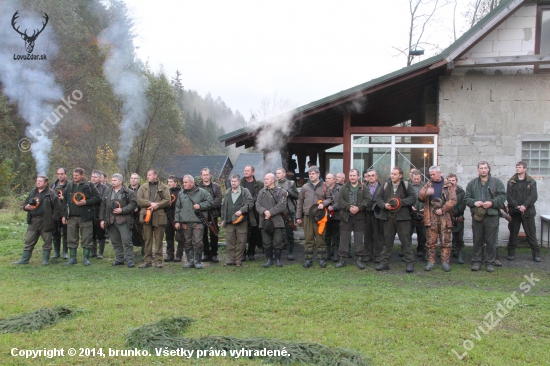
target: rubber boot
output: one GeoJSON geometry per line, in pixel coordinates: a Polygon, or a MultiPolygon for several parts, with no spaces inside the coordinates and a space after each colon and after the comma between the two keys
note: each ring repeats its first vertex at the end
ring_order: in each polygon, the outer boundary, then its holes
{"type": "Polygon", "coordinates": [[[90,260],[89,262],[90,254],[92,249],[83,248],[83,262],[84,266],[88,266],[91,265],[90,260]]]}
{"type": "Polygon", "coordinates": [[[63,240],[62,249],[63,249],[62,256],[63,259],[68,259],[68,249],[67,242],[65,238],[61,239],[63,240]]]}
{"type": "Polygon", "coordinates": [[[77,257],[76,259],[77,254],[77,250],[76,248],[72,248],[70,249],[69,250],[70,254],[70,258],[68,262],[64,265],[72,265],[77,264],[77,257]]]}
{"type": "Polygon", "coordinates": [[[51,255],[51,250],[43,250],[43,257],[42,266],[46,266],[49,265],[50,253],[51,255]]]}
{"type": "Polygon", "coordinates": [[[201,262],[202,253],[198,251],[195,251],[195,268],[197,269],[201,269],[203,268],[201,262]]]}
{"type": "Polygon", "coordinates": [[[460,264],[464,264],[464,261],[462,257],[462,251],[460,250],[461,251],[457,251],[457,263],[460,264]]]}
{"type": "Polygon", "coordinates": [[[98,241],[98,248],[97,259],[103,259],[103,257],[105,246],[105,239],[98,241]]]}
{"type": "Polygon", "coordinates": [[[97,240],[93,240],[92,248],[90,248],[90,252],[89,257],[97,257],[97,240]]]}
{"type": "Polygon", "coordinates": [[[56,259],[60,257],[60,247],[61,243],[59,242],[53,242],[54,252],[53,259],[56,259]]]}
{"type": "Polygon", "coordinates": [[[292,261],[295,259],[293,255],[294,243],[294,241],[293,240],[289,240],[287,246],[287,260],[292,261]]]}
{"type": "Polygon", "coordinates": [[[17,264],[15,265],[22,264],[29,264],[29,261],[31,257],[32,253],[32,251],[28,251],[24,250],[22,256],[22,257],[18,262],[14,262],[11,264],[17,264]]]}
{"type": "Polygon", "coordinates": [[[193,255],[194,257],[193,250],[186,250],[185,252],[187,259],[187,263],[183,265],[183,268],[193,268],[195,267],[194,260],[193,255]]]}
{"type": "Polygon", "coordinates": [[[278,267],[282,267],[281,259],[282,249],[274,249],[275,265],[278,267]]]}
{"type": "Polygon", "coordinates": [[[273,247],[269,247],[264,249],[267,260],[265,264],[262,266],[265,268],[269,268],[273,263],[272,259],[273,253],[273,247]]]}

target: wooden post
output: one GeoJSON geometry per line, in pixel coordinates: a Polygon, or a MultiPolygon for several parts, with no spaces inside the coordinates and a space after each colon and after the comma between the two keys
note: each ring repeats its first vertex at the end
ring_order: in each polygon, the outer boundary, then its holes
{"type": "Polygon", "coordinates": [[[307,155],[305,153],[301,152],[297,154],[298,163],[299,177],[299,181],[301,187],[305,182],[304,178],[305,176],[306,159],[307,155]]]}
{"type": "Polygon", "coordinates": [[[326,152],[324,151],[320,151],[319,154],[319,160],[318,164],[321,173],[325,178],[328,171],[327,172],[326,156],[326,152]]]}
{"type": "Polygon", "coordinates": [[[351,167],[351,157],[350,159],[351,153],[351,115],[347,112],[343,117],[343,172],[347,176],[351,167]]]}

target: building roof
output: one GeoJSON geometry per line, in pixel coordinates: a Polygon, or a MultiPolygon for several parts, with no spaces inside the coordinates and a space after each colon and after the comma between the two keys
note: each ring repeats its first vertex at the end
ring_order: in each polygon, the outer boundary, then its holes
{"type": "MultiPolygon", "coordinates": [[[[496,27],[500,21],[511,14],[528,0],[505,0],[443,51],[439,54],[416,63],[361,84],[291,110],[289,114],[293,116],[293,120],[297,120],[307,116],[309,111],[322,111],[364,96],[371,90],[376,91],[382,87],[395,85],[395,81],[399,82],[399,78],[421,71],[432,78],[443,74],[447,67],[452,67],[452,61],[458,57],[496,27]],[[439,69],[439,73],[432,72],[439,69]]],[[[219,137],[219,141],[225,141],[227,146],[240,140],[247,139],[256,134],[265,124],[265,120],[256,124],[233,131],[219,137]]]]}
{"type": "Polygon", "coordinates": [[[264,153],[241,153],[237,159],[229,176],[234,174],[238,174],[239,176],[243,177],[243,172],[245,167],[249,165],[254,167],[256,170],[261,166],[263,171],[264,160],[263,162],[264,157],[264,153]]]}
{"type": "Polygon", "coordinates": [[[175,175],[180,178],[187,174],[191,174],[194,178],[201,175],[201,170],[206,167],[209,168],[213,178],[216,179],[225,178],[224,171],[232,168],[233,166],[228,156],[224,155],[212,156],[186,155],[176,155],[171,158],[163,169],[164,176],[175,175]]]}

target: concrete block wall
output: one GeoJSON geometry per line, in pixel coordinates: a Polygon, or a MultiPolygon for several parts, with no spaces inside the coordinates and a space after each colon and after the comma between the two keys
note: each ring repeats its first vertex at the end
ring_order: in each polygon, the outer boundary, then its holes
{"type": "MultiPolygon", "coordinates": [[[[473,47],[466,52],[463,56],[472,58],[481,57],[498,57],[524,55],[535,55],[536,5],[537,4],[527,4],[520,8],[507,19],[502,22],[499,26],[481,40],[473,47]]],[[[526,67],[516,67],[484,68],[483,71],[487,74],[492,75],[498,70],[502,73],[507,74],[513,74],[520,73],[529,74],[533,72],[533,65],[526,67]]],[[[453,75],[464,75],[469,69],[458,69],[453,72],[453,75]]]]}
{"type": "MultiPolygon", "coordinates": [[[[439,83],[439,100],[438,121],[440,128],[438,155],[438,162],[444,173],[453,172],[457,174],[461,186],[465,189],[468,182],[477,176],[477,162],[484,160],[489,161],[492,175],[502,180],[505,185],[509,179],[515,172],[515,164],[522,159],[522,141],[550,141],[550,75],[538,74],[520,75],[470,75],[441,77],[439,83]]],[[[540,214],[550,214],[550,176],[537,176],[538,198],[536,205],[538,238],[540,238],[540,214]]],[[[501,245],[508,242],[508,232],[506,222],[502,218],[500,228],[501,245]]],[[[465,237],[471,241],[471,216],[467,207],[465,237]]]]}

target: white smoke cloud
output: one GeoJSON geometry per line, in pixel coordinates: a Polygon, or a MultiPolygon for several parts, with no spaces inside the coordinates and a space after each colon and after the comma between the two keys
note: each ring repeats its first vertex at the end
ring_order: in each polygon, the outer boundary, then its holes
{"type": "Polygon", "coordinates": [[[293,114],[289,112],[285,112],[269,119],[251,124],[250,127],[259,128],[260,130],[256,138],[256,144],[255,148],[265,153],[264,164],[264,168],[262,174],[273,172],[282,165],[280,154],[280,151],[284,150],[288,141],[291,137],[294,130],[293,114]]]}
{"type": "Polygon", "coordinates": [[[260,130],[256,138],[255,149],[260,150],[265,154],[262,174],[256,173],[263,178],[263,174],[274,173],[277,168],[283,165],[281,159],[280,152],[284,150],[297,125],[293,111],[296,105],[293,101],[281,97],[275,92],[272,96],[263,98],[259,109],[252,111],[251,112],[255,119],[249,125],[249,127],[260,130]]]}
{"type": "MultiPolygon", "coordinates": [[[[46,54],[47,60],[16,60],[16,55],[27,55],[23,38],[11,27],[12,18],[16,11],[20,11],[17,23],[23,33],[26,28],[28,35],[32,35],[34,30],[40,30],[44,21],[43,15],[26,11],[15,1],[5,1],[0,3],[0,81],[4,94],[9,98],[10,102],[16,104],[20,115],[29,125],[26,130],[26,135],[32,139],[31,131],[41,128],[41,124],[46,117],[50,115],[54,108],[54,103],[58,104],[63,95],[62,88],[56,83],[50,68],[49,60],[53,59],[57,52],[51,18],[41,34],[37,37],[32,54],[39,55],[46,54]]],[[[37,174],[47,174],[52,143],[50,138],[46,133],[42,138],[33,140],[31,150],[36,163],[37,174]]]]}
{"type": "Polygon", "coordinates": [[[108,56],[104,64],[104,75],[116,94],[122,101],[122,120],[119,126],[120,136],[118,154],[118,162],[121,170],[125,169],[135,137],[139,135],[145,125],[148,102],[145,94],[148,86],[148,82],[145,76],[140,72],[138,63],[135,58],[132,34],[132,24],[127,14],[126,8],[119,5],[113,12],[110,26],[102,32],[99,38],[100,44],[109,48],[108,56]]]}

